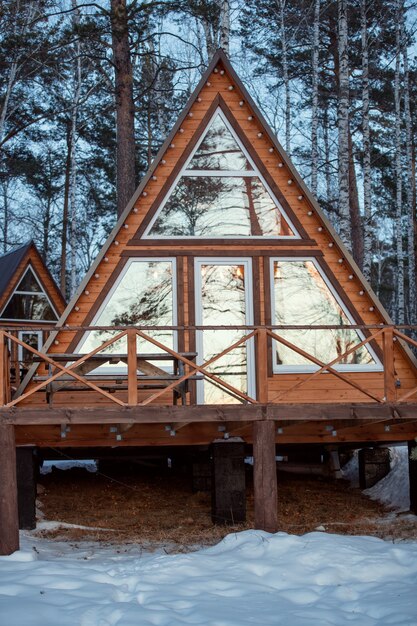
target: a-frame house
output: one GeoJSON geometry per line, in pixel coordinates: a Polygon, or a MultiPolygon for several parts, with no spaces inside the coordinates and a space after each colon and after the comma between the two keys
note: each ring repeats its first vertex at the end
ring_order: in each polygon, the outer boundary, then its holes
{"type": "MultiPolygon", "coordinates": [[[[417,368],[407,344],[417,345],[390,322],[389,318],[237,76],[226,56],[218,51],[174,127],[80,287],[66,309],[38,364],[31,370],[13,399],[5,401],[0,413],[13,427],[17,445],[60,446],[197,446],[221,440],[231,445],[253,445],[256,527],[272,530],[277,529],[275,446],[302,443],[339,444],[349,442],[412,441],[417,434],[417,368]]],[[[233,448],[224,446],[219,458],[233,448]]]]}
{"type": "MultiPolygon", "coordinates": [[[[29,241],[0,256],[0,327],[8,327],[12,332],[15,327],[16,337],[35,348],[40,350],[65,309],[66,303],[62,294],[33,241],[29,241]]],[[[17,383],[32,362],[32,354],[21,345],[11,344],[11,369],[17,383]]]]}

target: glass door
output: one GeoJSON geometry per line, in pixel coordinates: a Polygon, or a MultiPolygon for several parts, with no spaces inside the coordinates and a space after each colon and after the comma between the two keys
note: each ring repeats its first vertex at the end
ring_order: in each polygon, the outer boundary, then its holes
{"type": "MultiPolygon", "coordinates": [[[[250,259],[196,259],[196,325],[201,326],[221,326],[225,328],[199,330],[197,334],[198,363],[202,364],[228,348],[249,332],[236,326],[252,325],[253,321],[252,306],[252,276],[250,259]]],[[[221,357],[207,368],[210,372],[245,394],[255,397],[255,384],[253,368],[253,341],[249,340],[221,357]]],[[[239,398],[206,379],[197,384],[197,399],[200,404],[227,404],[240,402],[239,398]]]]}

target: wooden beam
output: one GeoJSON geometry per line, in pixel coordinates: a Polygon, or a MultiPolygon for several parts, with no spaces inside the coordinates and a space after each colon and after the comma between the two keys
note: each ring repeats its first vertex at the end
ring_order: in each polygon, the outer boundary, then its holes
{"type": "Polygon", "coordinates": [[[14,427],[11,425],[0,423],[0,531],[0,555],[7,555],[11,554],[19,549],[19,532],[18,509],[17,483],[16,468],[16,455],[14,427]]]}
{"type": "Polygon", "coordinates": [[[275,425],[273,421],[262,421],[254,422],[253,427],[253,446],[254,468],[254,498],[255,520],[255,528],[273,533],[277,532],[278,528],[277,501],[277,481],[275,439],[275,425]]]}
{"type": "Polygon", "coordinates": [[[131,424],[193,422],[249,422],[263,420],[294,422],[350,420],[360,420],[378,421],[395,418],[396,414],[400,415],[402,420],[417,420],[417,403],[356,403],[334,404],[326,403],[304,404],[276,404],[192,405],[185,406],[179,405],[117,406],[89,406],[65,406],[39,407],[25,406],[5,408],[0,407],[0,420],[4,423],[19,425],[78,424],[131,424]]]}
{"type": "Polygon", "coordinates": [[[383,334],[383,349],[384,371],[384,384],[385,400],[390,402],[395,401],[396,397],[395,376],[394,353],[394,345],[393,341],[394,337],[392,327],[385,327],[383,334]]]}

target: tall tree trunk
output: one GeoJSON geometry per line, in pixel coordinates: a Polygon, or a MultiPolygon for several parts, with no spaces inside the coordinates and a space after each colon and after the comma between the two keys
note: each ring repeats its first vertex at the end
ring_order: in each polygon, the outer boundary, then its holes
{"type": "Polygon", "coordinates": [[[351,247],[353,256],[360,268],[362,268],[363,262],[363,251],[364,247],[362,223],[357,182],[353,148],[353,143],[349,127],[348,137],[349,159],[349,210],[351,229],[351,247]]]}
{"type": "Polygon", "coordinates": [[[117,142],[116,153],[117,171],[116,175],[117,181],[117,207],[118,217],[122,213],[135,191],[135,147],[134,124],[133,78],[129,42],[129,27],[126,0],[111,0],[111,22],[113,61],[115,72],[116,131],[117,142]]]}
{"type": "MultiPolygon", "coordinates": [[[[80,40],[78,39],[76,45],[75,88],[71,113],[71,128],[70,132],[71,136],[70,167],[69,198],[69,209],[71,229],[70,230],[70,258],[71,264],[70,287],[70,295],[74,295],[77,285],[77,273],[76,268],[78,243],[77,238],[77,196],[76,192],[77,174],[76,149],[76,141],[78,114],[82,85],[81,50],[80,40]]],[[[74,9],[73,18],[75,30],[79,25],[80,15],[76,0],[72,0],[72,5],[74,9]]]]}
{"type": "Polygon", "coordinates": [[[338,83],[339,87],[338,102],[338,164],[339,198],[338,208],[339,212],[339,232],[342,240],[349,249],[351,248],[351,231],[349,207],[349,80],[348,57],[348,35],[347,12],[347,4],[346,0],[338,0],[338,83]]]}
{"type": "Polygon", "coordinates": [[[370,132],[369,110],[370,106],[369,83],[369,59],[368,38],[367,15],[367,0],[361,0],[361,31],[362,53],[362,124],[363,146],[363,183],[364,211],[363,262],[362,269],[366,278],[370,280],[371,276],[372,254],[372,216],[371,212],[372,200],[371,169],[371,155],[370,132]]]}
{"type": "Polygon", "coordinates": [[[68,239],[69,195],[70,188],[71,166],[72,144],[72,124],[68,124],[67,131],[67,138],[66,142],[67,146],[67,152],[65,168],[64,195],[63,210],[62,222],[61,245],[60,272],[60,288],[62,293],[66,298],[66,284],[67,262],[67,243],[68,239]]]}
{"type": "Polygon", "coordinates": [[[285,12],[286,0],[279,0],[280,26],[281,51],[282,57],[283,79],[285,95],[285,149],[290,156],[291,148],[291,98],[289,78],[288,59],[288,52],[285,23],[285,12]]]}
{"type": "Polygon", "coordinates": [[[318,92],[319,64],[320,8],[320,0],[315,0],[314,9],[313,35],[312,48],[312,110],[311,133],[311,188],[314,195],[317,196],[318,172],[318,92]]]}
{"type": "Polygon", "coordinates": [[[400,81],[401,77],[400,73],[401,55],[401,19],[403,4],[402,0],[397,0],[396,11],[396,51],[395,74],[394,88],[395,106],[395,168],[396,190],[396,217],[395,221],[396,239],[397,270],[396,274],[397,278],[397,284],[396,293],[397,297],[396,316],[397,323],[403,323],[405,316],[404,272],[403,232],[402,223],[403,212],[402,207],[402,153],[401,130],[401,90],[400,81]]]}
{"type": "Polygon", "coordinates": [[[405,8],[403,8],[402,15],[402,53],[404,65],[404,108],[406,151],[406,163],[405,208],[408,224],[407,254],[408,262],[407,266],[408,272],[408,323],[415,323],[416,319],[416,285],[415,262],[415,240],[414,236],[415,216],[414,183],[413,147],[409,79],[409,68],[405,8]]]}
{"type": "MultiPolygon", "coordinates": [[[[328,208],[333,207],[332,179],[331,170],[331,161],[330,163],[331,156],[330,151],[329,128],[328,103],[326,102],[323,113],[323,129],[324,155],[325,161],[324,165],[324,169],[326,188],[326,199],[328,208]]],[[[328,213],[330,212],[328,209],[328,213]]]]}
{"type": "Polygon", "coordinates": [[[229,0],[221,0],[220,11],[220,28],[219,45],[228,56],[229,54],[230,27],[230,4],[229,0]]]}

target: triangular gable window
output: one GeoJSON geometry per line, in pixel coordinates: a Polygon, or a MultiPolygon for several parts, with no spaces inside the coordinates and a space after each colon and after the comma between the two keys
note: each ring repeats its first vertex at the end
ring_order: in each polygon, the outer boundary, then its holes
{"type": "Polygon", "coordinates": [[[227,170],[232,171],[251,170],[252,168],[247,158],[221,116],[217,114],[208,129],[188,165],[186,169],[195,170],[227,170]]]}
{"type": "Polygon", "coordinates": [[[0,317],[3,319],[23,321],[56,321],[58,317],[37,278],[31,266],[29,266],[16,288],[13,294],[6,305],[0,317]]]}
{"type": "Polygon", "coordinates": [[[290,238],[299,237],[294,227],[273,195],[221,111],[217,110],[202,137],[162,203],[160,208],[144,234],[144,238],[228,238],[233,237],[244,238],[257,237],[290,238]]]}
{"type": "MultiPolygon", "coordinates": [[[[282,326],[300,326],[296,329],[279,328],[277,334],[325,364],[348,352],[365,338],[363,333],[348,327],[355,323],[345,306],[331,287],[327,278],[315,259],[271,259],[272,313],[272,324],[282,326]],[[342,329],[314,329],[313,326],[346,326],[342,329]]],[[[280,342],[274,340],[274,368],[275,372],[311,370],[318,369],[313,362],[280,342]]],[[[377,356],[368,343],[344,357],[335,365],[335,369],[344,370],[363,368],[381,370],[382,366],[377,356]]]]}

